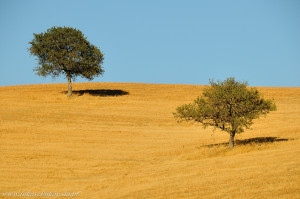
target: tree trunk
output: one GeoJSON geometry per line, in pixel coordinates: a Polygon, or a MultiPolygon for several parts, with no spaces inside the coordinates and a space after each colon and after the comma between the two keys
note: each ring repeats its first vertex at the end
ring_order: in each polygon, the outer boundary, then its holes
{"type": "Polygon", "coordinates": [[[234,142],[235,132],[230,132],[229,144],[229,148],[232,149],[233,149],[234,145],[234,142]]]}
{"type": "Polygon", "coordinates": [[[72,86],[71,77],[72,76],[68,75],[68,95],[66,96],[71,97],[72,95],[72,86]]]}

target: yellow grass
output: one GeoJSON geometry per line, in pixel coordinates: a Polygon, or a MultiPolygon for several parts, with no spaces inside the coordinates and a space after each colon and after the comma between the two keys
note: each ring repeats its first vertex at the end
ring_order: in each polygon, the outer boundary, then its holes
{"type": "Polygon", "coordinates": [[[0,198],[6,198],[1,193],[79,192],[78,198],[256,198],[300,198],[300,88],[259,88],[266,98],[274,98],[279,110],[265,117],[255,121],[252,129],[236,136],[236,140],[246,140],[246,142],[236,145],[234,150],[229,150],[227,145],[222,144],[228,141],[228,134],[211,128],[203,129],[199,124],[177,123],[172,114],[179,105],[190,102],[199,95],[205,86],[109,83],[74,83],[73,90],[97,90],[105,89],[127,91],[129,95],[111,96],[96,96],[86,93],[68,99],[65,94],[66,84],[53,84],[0,87],[0,198]],[[288,139],[288,141],[276,141],[270,136],[279,139],[288,139]],[[251,142],[250,138],[257,138],[258,142],[251,142]]]}

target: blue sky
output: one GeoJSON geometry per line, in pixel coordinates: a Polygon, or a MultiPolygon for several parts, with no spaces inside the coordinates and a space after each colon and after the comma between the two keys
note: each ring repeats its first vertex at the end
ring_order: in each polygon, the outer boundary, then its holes
{"type": "MultiPolygon", "coordinates": [[[[105,56],[103,67],[106,71],[103,76],[96,77],[92,82],[126,82],[180,84],[207,84],[210,78],[222,80],[234,76],[237,80],[248,81],[250,86],[300,86],[300,1],[296,0],[194,0],[135,0],[115,0],[99,1],[57,0],[46,1],[36,0],[0,0],[0,86],[13,85],[66,82],[66,78],[62,77],[56,79],[39,77],[33,72],[33,68],[38,65],[36,59],[28,53],[29,43],[33,38],[33,33],[41,33],[54,26],[67,26],[80,29],[91,43],[99,47],[105,56]]],[[[88,82],[84,79],[77,78],[76,82],[88,82]]]]}

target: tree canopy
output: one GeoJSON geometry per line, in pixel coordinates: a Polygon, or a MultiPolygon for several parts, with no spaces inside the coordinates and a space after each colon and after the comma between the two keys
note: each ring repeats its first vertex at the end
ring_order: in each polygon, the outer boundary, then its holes
{"type": "Polygon", "coordinates": [[[203,96],[198,97],[193,103],[185,104],[177,108],[175,113],[173,113],[175,117],[180,120],[188,120],[201,123],[205,126],[213,126],[229,133],[230,134],[229,147],[233,149],[234,143],[234,138],[235,134],[244,132],[244,128],[249,128],[253,123],[253,119],[259,118],[260,115],[265,115],[271,111],[276,110],[276,106],[273,100],[265,100],[261,95],[256,88],[247,89],[247,82],[239,82],[232,78],[227,78],[224,82],[218,81],[216,82],[210,81],[211,86],[205,89],[202,94],[203,96]]]}
{"type": "Polygon", "coordinates": [[[34,34],[34,39],[29,44],[31,45],[29,49],[31,54],[37,56],[39,66],[34,68],[38,75],[45,77],[49,75],[55,78],[62,74],[68,79],[68,96],[71,96],[72,90],[71,80],[74,80],[78,76],[91,80],[95,77],[104,73],[102,66],[104,56],[98,48],[90,43],[80,30],[69,27],[52,27],[44,33],[34,34]]]}

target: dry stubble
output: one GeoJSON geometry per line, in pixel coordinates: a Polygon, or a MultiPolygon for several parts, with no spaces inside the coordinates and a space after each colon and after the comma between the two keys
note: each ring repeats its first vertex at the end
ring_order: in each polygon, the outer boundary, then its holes
{"type": "Polygon", "coordinates": [[[198,124],[177,123],[172,115],[178,105],[190,102],[200,94],[205,86],[103,83],[74,83],[73,90],[82,90],[68,100],[64,92],[67,84],[53,84],[0,87],[0,192],[11,192],[15,193],[26,192],[79,192],[78,198],[300,198],[300,139],[300,88],[259,88],[266,98],[274,98],[279,110],[256,121],[251,130],[236,136],[237,140],[247,140],[236,146],[234,150],[228,150],[224,143],[229,139],[227,134],[210,128],[204,129],[198,124]],[[129,93],[128,95],[110,96],[118,89],[129,93]],[[281,141],[277,139],[288,139],[288,141],[281,141]],[[251,138],[257,138],[255,143],[251,138]]]}

